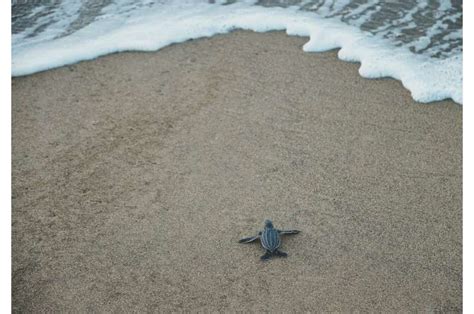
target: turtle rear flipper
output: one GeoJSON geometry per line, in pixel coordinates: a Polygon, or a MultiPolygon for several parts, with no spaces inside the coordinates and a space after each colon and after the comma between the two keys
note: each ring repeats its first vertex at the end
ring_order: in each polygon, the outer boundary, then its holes
{"type": "Polygon", "coordinates": [[[287,253],[280,250],[276,250],[274,254],[277,256],[282,257],[287,257],[288,255],[287,253]]]}
{"type": "Polygon", "coordinates": [[[260,257],[260,258],[262,261],[266,261],[270,259],[273,254],[273,253],[268,250],[267,250],[265,254],[260,257]]]}
{"type": "Polygon", "coordinates": [[[239,243],[250,243],[258,239],[259,237],[259,235],[254,236],[245,238],[244,238],[240,240],[239,239],[239,243]]]}

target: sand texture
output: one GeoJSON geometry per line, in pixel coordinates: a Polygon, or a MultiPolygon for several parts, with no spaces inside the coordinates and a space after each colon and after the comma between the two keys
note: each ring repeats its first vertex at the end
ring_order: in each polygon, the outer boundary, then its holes
{"type": "Polygon", "coordinates": [[[462,311],[462,107],[450,101],[426,105],[415,103],[399,82],[391,79],[370,80],[359,77],[358,65],[338,61],[335,51],[317,54],[304,53],[301,48],[306,39],[275,33],[240,32],[173,45],[155,53],[123,53],[12,80],[13,139],[12,280],[13,312],[129,312],[210,311],[241,312],[455,311],[462,311]],[[298,228],[303,233],[283,239],[283,248],[290,256],[261,263],[262,248],[257,244],[239,245],[238,240],[259,231],[265,218],[272,218],[277,228],[298,228]]]}

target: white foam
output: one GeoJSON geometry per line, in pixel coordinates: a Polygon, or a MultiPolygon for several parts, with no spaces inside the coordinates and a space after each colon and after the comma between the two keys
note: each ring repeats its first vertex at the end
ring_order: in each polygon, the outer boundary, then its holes
{"type": "Polygon", "coordinates": [[[335,20],[322,18],[314,13],[299,11],[295,8],[265,8],[246,3],[238,3],[230,5],[220,5],[203,3],[199,1],[190,1],[175,3],[169,1],[161,4],[147,5],[140,8],[126,7],[126,0],[122,0],[124,4],[116,3],[103,10],[103,15],[87,26],[65,37],[52,39],[50,33],[45,37],[40,36],[33,42],[26,43],[19,40],[13,43],[12,76],[26,75],[120,51],[155,51],[168,45],[198,38],[229,32],[235,29],[245,29],[260,32],[275,30],[285,30],[290,35],[311,37],[302,49],[308,52],[317,52],[341,47],[338,55],[341,60],[361,63],[359,72],[364,77],[370,78],[391,77],[402,81],[403,85],[410,91],[414,99],[421,102],[428,102],[451,98],[458,103],[462,103],[462,57],[457,56],[442,60],[434,59],[411,53],[407,48],[395,47],[380,37],[374,36],[335,20]]]}

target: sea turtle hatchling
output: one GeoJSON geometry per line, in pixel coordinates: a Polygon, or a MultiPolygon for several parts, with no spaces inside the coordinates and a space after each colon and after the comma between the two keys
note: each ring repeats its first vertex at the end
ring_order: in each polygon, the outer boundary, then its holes
{"type": "Polygon", "coordinates": [[[281,230],[275,229],[271,220],[264,220],[265,228],[256,235],[251,237],[247,237],[240,240],[239,243],[250,243],[260,238],[261,245],[265,248],[266,252],[262,257],[261,255],[261,260],[267,260],[274,255],[282,257],[286,257],[288,254],[278,249],[280,248],[281,242],[280,235],[289,234],[296,234],[301,231],[295,230],[281,230]]]}

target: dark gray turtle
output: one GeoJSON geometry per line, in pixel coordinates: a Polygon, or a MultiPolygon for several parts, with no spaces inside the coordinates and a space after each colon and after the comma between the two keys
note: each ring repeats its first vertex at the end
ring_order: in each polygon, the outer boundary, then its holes
{"type": "Polygon", "coordinates": [[[263,260],[267,260],[274,255],[282,257],[286,257],[288,254],[278,249],[280,248],[281,242],[280,235],[289,234],[296,234],[301,231],[295,230],[279,230],[274,228],[272,222],[269,220],[264,220],[265,228],[256,235],[251,237],[247,237],[240,240],[239,243],[250,243],[260,239],[261,245],[266,249],[266,253],[260,258],[263,260]]]}

